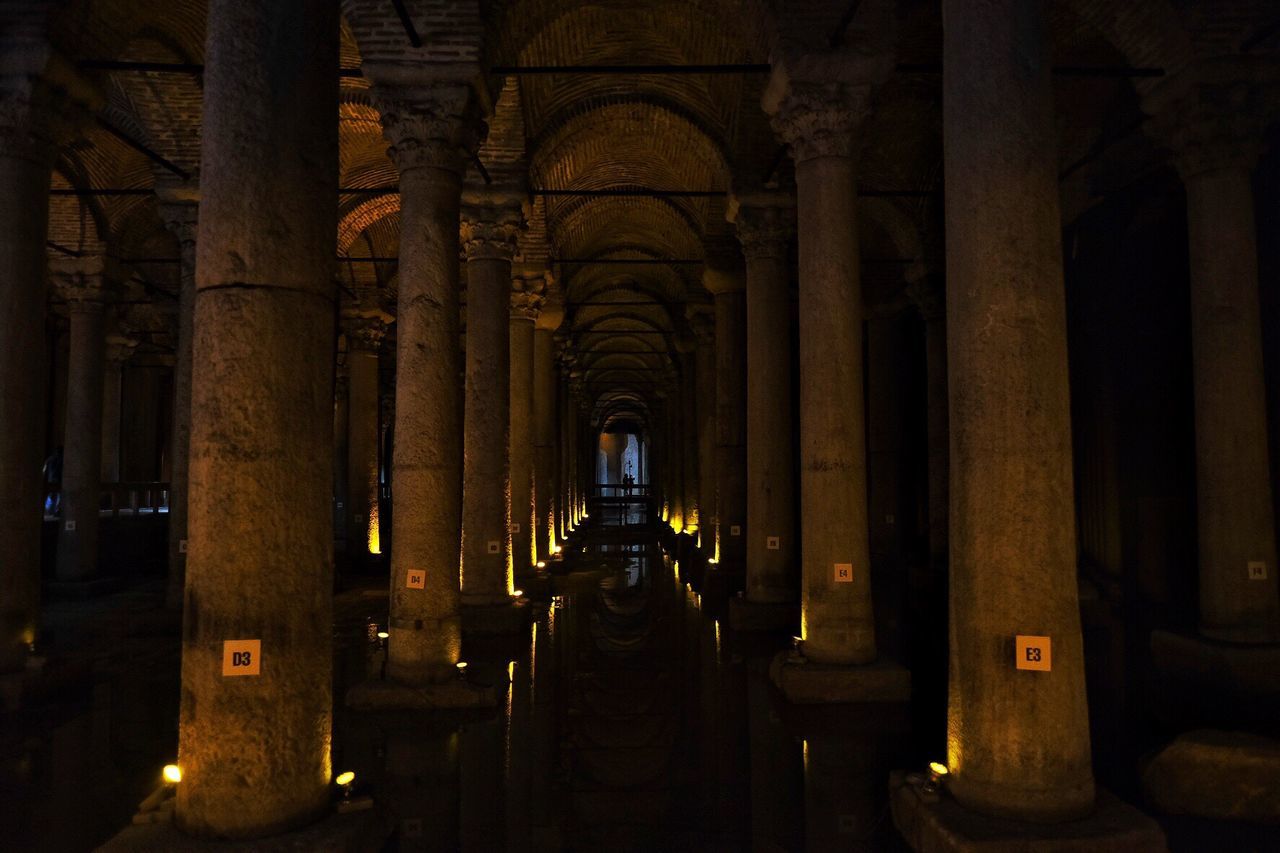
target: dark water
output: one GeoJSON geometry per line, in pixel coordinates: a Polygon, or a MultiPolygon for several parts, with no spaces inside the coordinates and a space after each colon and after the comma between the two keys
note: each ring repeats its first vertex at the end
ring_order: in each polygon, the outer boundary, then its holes
{"type": "MultiPolygon", "coordinates": [[[[356,771],[355,795],[371,795],[394,829],[385,850],[545,851],[900,850],[887,810],[887,771],[917,761],[906,708],[788,707],[777,698],[767,675],[768,661],[791,641],[787,636],[736,636],[679,576],[679,569],[650,536],[639,534],[577,557],[574,573],[544,578],[531,593],[535,618],[525,636],[465,640],[469,679],[498,686],[498,709],[480,713],[351,713],[340,705],[346,687],[379,670],[385,651],[369,634],[369,622],[386,623],[386,590],[376,579],[335,599],[335,667],[334,772],[356,771]]],[[[158,618],[162,583],[95,602],[51,606],[47,614],[65,686],[34,712],[4,718],[0,744],[0,850],[81,851],[100,845],[125,826],[176,751],[179,648],[175,628],[158,618]]]]}
{"type": "MultiPolygon", "coordinates": [[[[387,850],[549,851],[792,850],[900,850],[887,810],[887,772],[906,760],[909,726],[904,709],[819,708],[798,715],[779,702],[767,675],[768,662],[789,637],[735,637],[717,614],[703,611],[700,597],[678,577],[678,569],[651,539],[637,538],[581,560],[579,572],[553,578],[528,635],[512,641],[469,641],[464,648],[470,679],[499,685],[499,708],[485,716],[339,714],[334,770],[354,769],[362,787],[387,811],[396,830],[387,850]]],[[[380,650],[366,642],[342,661],[348,677],[379,665],[380,650]]]]}

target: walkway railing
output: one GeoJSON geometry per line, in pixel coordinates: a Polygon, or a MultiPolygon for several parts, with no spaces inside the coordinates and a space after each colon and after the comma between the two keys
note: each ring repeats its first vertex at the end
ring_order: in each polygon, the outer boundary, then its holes
{"type": "Polygon", "coordinates": [[[588,501],[588,512],[605,527],[648,525],[652,519],[651,490],[649,484],[604,484],[596,483],[593,487],[591,496],[588,501]]]}

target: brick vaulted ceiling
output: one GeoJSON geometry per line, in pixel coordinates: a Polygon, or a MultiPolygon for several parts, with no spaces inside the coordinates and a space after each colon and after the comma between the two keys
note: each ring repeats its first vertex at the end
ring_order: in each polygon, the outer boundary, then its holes
{"type": "MultiPolygon", "coordinates": [[[[900,68],[877,96],[859,171],[861,188],[898,194],[861,199],[859,227],[867,298],[873,309],[891,310],[899,301],[907,261],[938,262],[942,252],[940,74],[941,18],[938,3],[921,0],[456,0],[403,0],[424,46],[412,48],[390,0],[345,0],[340,66],[358,70],[363,58],[438,61],[461,57],[488,67],[763,64],[779,49],[829,50],[851,42],[879,41],[895,53],[900,68]]],[[[52,41],[70,61],[124,60],[197,66],[196,71],[83,69],[102,94],[98,118],[62,147],[55,169],[54,190],[115,188],[135,192],[115,195],[54,195],[50,206],[50,253],[106,251],[129,262],[130,283],[117,315],[163,349],[177,283],[176,245],[161,223],[152,189],[160,182],[198,181],[205,18],[203,0],[39,0],[21,4],[46,21],[52,41]]],[[[759,105],[766,74],[637,75],[577,73],[487,76],[489,133],[479,158],[494,179],[519,181],[532,190],[708,190],[789,180],[790,166],[759,105]]],[[[603,409],[611,399],[646,406],[654,380],[673,376],[690,335],[686,314],[708,300],[698,263],[582,264],[567,260],[699,261],[731,239],[723,195],[688,197],[532,195],[518,263],[548,268],[566,312],[560,335],[577,354],[603,409]]],[[[1061,0],[1052,4],[1056,62],[1061,65],[1160,68],[1170,73],[1196,57],[1234,51],[1275,22],[1267,0],[1205,0],[1061,0]]],[[[348,73],[340,78],[340,186],[359,191],[340,195],[336,271],[344,299],[377,300],[394,312],[395,261],[399,242],[399,199],[394,192],[369,192],[397,182],[365,78],[348,73]]],[[[1136,129],[1145,77],[1060,79],[1056,88],[1065,217],[1077,216],[1097,193],[1110,155],[1157,167],[1162,159],[1136,129]]]]}

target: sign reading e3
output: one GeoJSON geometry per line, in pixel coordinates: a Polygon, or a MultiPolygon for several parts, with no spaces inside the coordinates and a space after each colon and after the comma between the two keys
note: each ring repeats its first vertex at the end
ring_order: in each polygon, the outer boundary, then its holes
{"type": "Polygon", "coordinates": [[[1051,639],[1046,636],[1017,635],[1015,643],[1016,668],[1020,670],[1045,671],[1051,671],[1051,639]]]}

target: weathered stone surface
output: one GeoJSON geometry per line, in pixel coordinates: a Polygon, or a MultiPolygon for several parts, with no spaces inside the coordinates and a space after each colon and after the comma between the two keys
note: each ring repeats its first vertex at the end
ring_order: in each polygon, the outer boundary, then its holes
{"type": "Polygon", "coordinates": [[[1078,593],[1065,297],[1060,240],[1059,192],[1048,46],[1040,8],[1009,0],[980,4],[945,0],[944,92],[948,356],[951,444],[950,513],[950,648],[947,763],[951,767],[950,790],[967,809],[1021,819],[1060,820],[1088,813],[1094,804],[1078,593]],[[1051,672],[1015,669],[1015,637],[1021,634],[1051,637],[1051,672]]]}
{"type": "Polygon", "coordinates": [[[1199,637],[1186,636],[1165,631],[1153,631],[1151,639],[1151,648],[1154,667],[1159,672],[1172,677],[1196,690],[1233,696],[1275,700],[1280,699],[1280,644],[1256,645],[1225,643],[1199,637]]]}
{"type": "Polygon", "coordinates": [[[890,805],[895,826],[916,853],[1162,853],[1167,849],[1163,833],[1156,822],[1135,808],[1102,789],[1098,791],[1096,807],[1085,818],[1053,823],[1028,823],[987,816],[964,809],[948,792],[931,795],[924,794],[919,785],[908,783],[900,770],[890,776],[890,805]]]}
{"type": "Polygon", "coordinates": [[[1206,730],[1198,730],[1180,736],[1151,760],[1142,772],[1142,790],[1153,809],[1164,813],[1192,815],[1219,820],[1236,820],[1280,825],[1280,741],[1247,733],[1206,730]]]}
{"type": "Polygon", "coordinates": [[[184,769],[175,809],[175,825],[192,835],[247,839],[287,831],[322,816],[331,797],[332,631],[332,363],[337,164],[336,93],[332,80],[337,63],[338,3],[288,1],[257,6],[219,0],[209,10],[195,316],[188,556],[185,602],[178,764],[184,769]],[[224,676],[225,642],[259,639],[258,675],[224,676]]]}

